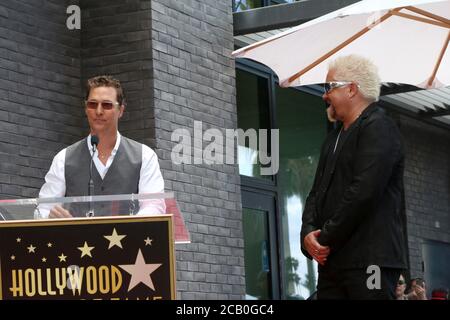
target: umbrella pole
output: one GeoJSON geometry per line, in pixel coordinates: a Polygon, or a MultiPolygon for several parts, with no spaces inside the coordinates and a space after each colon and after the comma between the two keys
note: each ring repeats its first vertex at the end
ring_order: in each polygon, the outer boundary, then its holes
{"type": "Polygon", "coordinates": [[[392,14],[403,18],[417,21],[434,25],[439,26],[445,28],[449,28],[449,22],[443,22],[439,20],[423,18],[424,17],[415,16],[413,15],[400,12],[397,12],[392,14]]]}
{"type": "Polygon", "coordinates": [[[439,21],[447,25],[447,27],[449,26],[450,22],[450,20],[438,15],[433,14],[429,12],[412,6],[407,6],[409,7],[405,7],[406,9],[421,15],[431,18],[431,19],[439,21]]]}
{"type": "Polygon", "coordinates": [[[442,48],[439,56],[435,66],[433,72],[428,81],[427,84],[428,87],[431,87],[441,63],[447,48],[450,40],[450,30],[447,37],[447,38],[442,48]]]}

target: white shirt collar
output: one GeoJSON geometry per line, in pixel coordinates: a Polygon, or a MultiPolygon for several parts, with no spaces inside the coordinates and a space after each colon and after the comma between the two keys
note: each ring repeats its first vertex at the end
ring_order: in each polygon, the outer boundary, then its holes
{"type": "MultiPolygon", "coordinates": [[[[121,138],[121,136],[119,132],[117,130],[117,137],[115,145],[111,153],[110,157],[114,157],[118,150],[120,144],[121,138]]],[[[91,135],[90,134],[87,138],[87,142],[88,148],[90,150],[91,156],[92,154],[91,139],[91,135]]]]}

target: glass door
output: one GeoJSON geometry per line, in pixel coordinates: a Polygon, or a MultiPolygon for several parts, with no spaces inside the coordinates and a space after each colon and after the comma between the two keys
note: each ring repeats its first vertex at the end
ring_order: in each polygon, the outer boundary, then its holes
{"type": "Polygon", "coordinates": [[[246,299],[279,299],[280,295],[278,275],[278,263],[276,245],[275,210],[275,198],[272,196],[250,191],[242,190],[243,216],[244,250],[245,267],[246,289],[246,299]]]}

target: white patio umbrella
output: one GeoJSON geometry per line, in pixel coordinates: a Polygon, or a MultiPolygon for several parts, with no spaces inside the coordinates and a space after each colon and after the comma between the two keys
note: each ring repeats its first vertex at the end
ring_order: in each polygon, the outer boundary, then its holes
{"type": "Polygon", "coordinates": [[[233,52],[233,56],[255,60],[270,67],[278,76],[282,87],[305,85],[324,82],[329,61],[341,55],[354,54],[362,55],[370,59],[378,66],[382,82],[389,82],[410,84],[425,88],[440,87],[450,85],[450,56],[448,47],[450,36],[450,0],[364,0],[315,19],[276,35],[233,52]]]}

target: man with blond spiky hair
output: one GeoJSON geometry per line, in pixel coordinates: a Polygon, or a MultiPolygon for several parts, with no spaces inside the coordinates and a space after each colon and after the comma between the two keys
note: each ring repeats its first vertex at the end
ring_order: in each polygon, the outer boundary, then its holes
{"type": "Polygon", "coordinates": [[[329,117],[337,120],[336,128],[330,132],[323,145],[313,187],[306,201],[302,219],[301,241],[302,251],[308,258],[316,260],[319,264],[319,274],[317,292],[317,299],[395,299],[396,284],[402,270],[407,268],[406,219],[404,208],[404,188],[403,184],[404,154],[400,133],[396,125],[377,104],[380,92],[380,82],[376,66],[366,58],[354,55],[339,57],[330,64],[324,87],[323,98],[329,106],[327,111],[329,117]]]}

